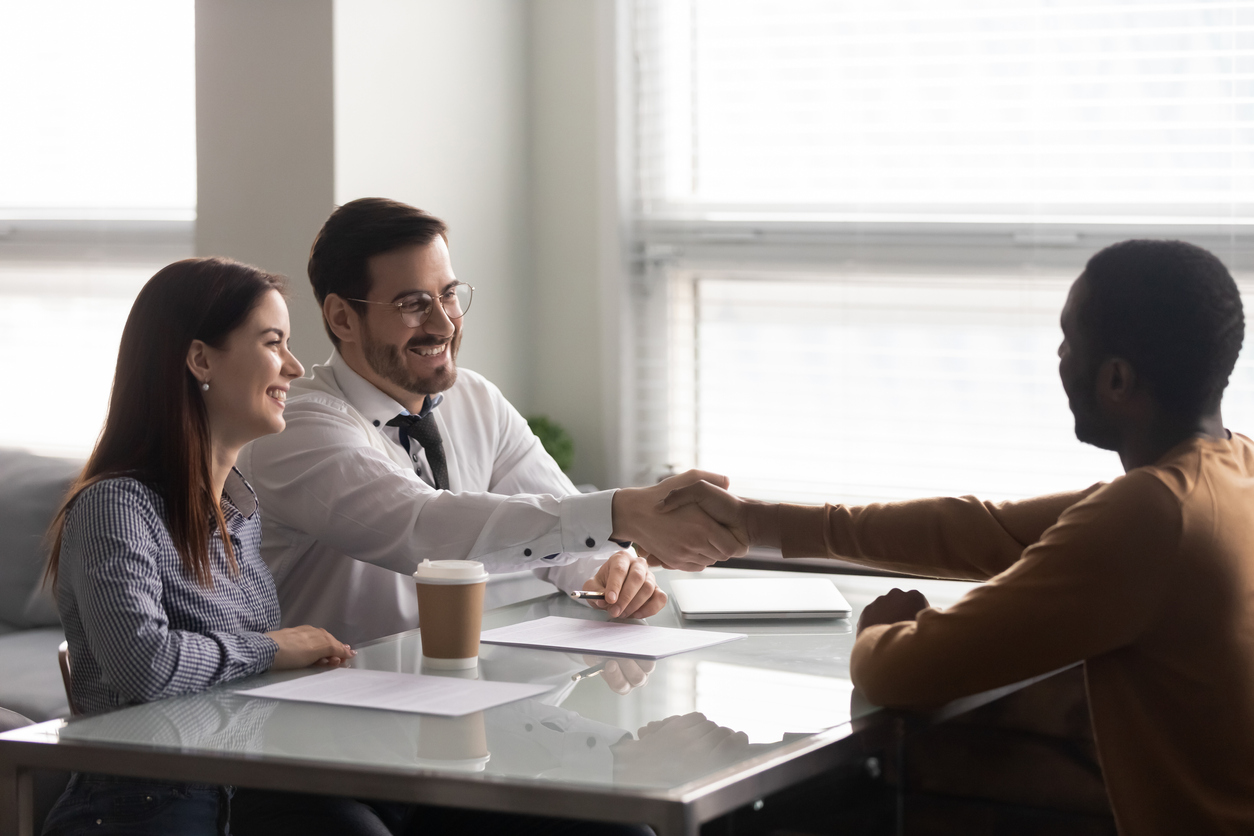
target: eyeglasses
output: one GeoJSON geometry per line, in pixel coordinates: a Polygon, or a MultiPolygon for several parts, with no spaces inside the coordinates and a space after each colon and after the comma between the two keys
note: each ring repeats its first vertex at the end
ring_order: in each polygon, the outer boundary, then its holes
{"type": "MultiPolygon", "coordinates": [[[[384,305],[397,309],[405,325],[410,328],[416,328],[425,323],[434,307],[434,297],[424,291],[419,291],[392,302],[382,302],[360,299],[347,299],[367,304],[384,305]]],[[[439,296],[439,301],[446,315],[451,319],[457,319],[465,315],[470,306],[473,297],[474,287],[458,281],[439,296]]]]}

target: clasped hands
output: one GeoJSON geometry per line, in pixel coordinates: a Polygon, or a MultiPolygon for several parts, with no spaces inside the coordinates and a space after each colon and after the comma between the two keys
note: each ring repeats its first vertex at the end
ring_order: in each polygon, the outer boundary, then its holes
{"type": "MultiPolygon", "coordinates": [[[[656,497],[652,511],[660,517],[674,515],[673,520],[688,537],[675,545],[660,538],[637,540],[650,557],[653,565],[697,571],[716,561],[745,554],[751,545],[779,547],[781,540],[777,504],[739,498],[727,491],[727,477],[695,470],[665,480],[652,488],[630,490],[651,492],[650,498],[656,497]],[[709,536],[701,542],[701,531],[709,536]]],[[[919,612],[929,607],[928,600],[919,592],[894,589],[865,606],[859,620],[858,631],[874,625],[915,620],[919,612]]],[[[660,526],[657,533],[667,530],[660,526]]]]}
{"type": "Polygon", "coordinates": [[[648,487],[619,489],[613,496],[613,539],[634,541],[638,551],[645,555],[649,565],[697,572],[717,562],[746,554],[749,543],[725,522],[727,515],[719,516],[716,509],[707,508],[698,498],[705,495],[689,492],[704,485],[725,493],[730,481],[725,476],[700,470],[690,470],[648,487]]]}

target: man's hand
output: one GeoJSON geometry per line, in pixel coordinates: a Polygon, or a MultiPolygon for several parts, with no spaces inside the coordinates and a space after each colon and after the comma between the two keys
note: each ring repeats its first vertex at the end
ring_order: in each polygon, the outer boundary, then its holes
{"type": "Polygon", "coordinates": [[[729,484],[726,477],[703,471],[691,470],[646,488],[624,488],[615,492],[612,503],[614,539],[634,541],[661,566],[695,572],[726,558],[744,556],[748,547],[730,531],[694,504],[665,511],[658,504],[673,491],[705,480],[724,488],[729,484]]]}
{"type": "Polygon", "coordinates": [[[650,660],[619,657],[613,658],[590,656],[584,656],[585,663],[590,666],[602,664],[601,676],[611,690],[620,695],[625,695],[635,689],[647,684],[651,672],[655,669],[656,663],[650,660]]]}
{"type": "Polygon", "coordinates": [[[337,640],[326,630],[306,625],[269,632],[265,634],[279,645],[270,670],[285,670],[301,668],[316,664],[327,666],[339,666],[356,655],[356,651],[337,640]]]}
{"type": "Polygon", "coordinates": [[[659,507],[666,512],[692,506],[698,507],[710,517],[726,527],[739,541],[747,546],[759,545],[776,547],[780,545],[777,504],[739,498],[725,490],[726,485],[719,485],[706,481],[697,481],[670,491],[659,507]]]}
{"type": "Polygon", "coordinates": [[[927,599],[919,592],[914,590],[906,592],[894,587],[888,594],[879,597],[864,608],[859,619],[857,629],[859,633],[865,628],[880,624],[889,624],[915,620],[919,612],[929,607],[927,599]]]}
{"type": "Polygon", "coordinates": [[[606,610],[611,617],[643,618],[656,614],[667,604],[668,596],[658,588],[655,577],[648,567],[647,559],[624,551],[617,551],[602,565],[595,576],[584,584],[583,589],[590,591],[605,591],[605,601],[587,600],[591,606],[606,610]]]}

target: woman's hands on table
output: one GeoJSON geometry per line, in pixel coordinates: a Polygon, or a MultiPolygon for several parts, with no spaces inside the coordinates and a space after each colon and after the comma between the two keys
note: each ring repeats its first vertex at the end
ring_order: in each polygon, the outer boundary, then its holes
{"type": "Polygon", "coordinates": [[[643,618],[659,613],[669,600],[666,593],[659,589],[653,573],[649,570],[647,559],[626,551],[619,551],[614,553],[584,585],[583,589],[587,591],[605,591],[605,601],[587,600],[591,606],[605,610],[614,618],[643,618]]]}
{"type": "Polygon", "coordinates": [[[316,664],[331,667],[341,665],[356,655],[356,651],[337,640],[326,630],[308,625],[304,625],[269,632],[265,634],[279,645],[270,670],[288,670],[301,668],[316,664]]]}

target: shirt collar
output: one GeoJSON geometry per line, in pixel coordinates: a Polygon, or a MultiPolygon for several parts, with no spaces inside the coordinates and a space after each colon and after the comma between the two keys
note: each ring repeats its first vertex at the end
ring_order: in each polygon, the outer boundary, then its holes
{"type": "Polygon", "coordinates": [[[258,505],[257,498],[252,488],[236,468],[232,467],[224,484],[224,493],[229,501],[242,516],[246,518],[250,517],[256,512],[258,505]]]}
{"type": "MultiPolygon", "coordinates": [[[[334,370],[335,379],[346,400],[361,414],[377,426],[385,426],[388,421],[400,414],[410,414],[406,408],[366,380],[353,370],[336,350],[328,363],[334,370]]],[[[443,394],[425,397],[423,409],[418,413],[421,418],[438,406],[443,400],[443,394]]]]}

